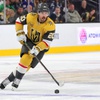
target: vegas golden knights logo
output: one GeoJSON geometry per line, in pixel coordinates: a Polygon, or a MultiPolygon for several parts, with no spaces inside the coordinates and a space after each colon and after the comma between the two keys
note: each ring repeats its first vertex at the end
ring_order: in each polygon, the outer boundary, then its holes
{"type": "Polygon", "coordinates": [[[39,41],[40,33],[33,29],[31,31],[31,40],[34,42],[38,42],[39,41]]]}

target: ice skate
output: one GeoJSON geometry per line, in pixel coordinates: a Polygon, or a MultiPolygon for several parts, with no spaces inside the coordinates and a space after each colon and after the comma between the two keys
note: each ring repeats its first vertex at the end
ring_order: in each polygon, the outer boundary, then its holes
{"type": "Polygon", "coordinates": [[[18,90],[16,89],[18,88],[20,81],[20,79],[15,78],[15,79],[12,84],[12,91],[18,90]]]}
{"type": "Polygon", "coordinates": [[[10,82],[10,81],[7,77],[0,85],[0,89],[5,89],[5,88],[10,82]]]}

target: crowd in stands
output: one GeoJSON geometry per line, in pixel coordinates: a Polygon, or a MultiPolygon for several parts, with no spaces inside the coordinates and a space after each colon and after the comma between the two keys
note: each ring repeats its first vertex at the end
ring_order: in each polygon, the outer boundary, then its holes
{"type": "Polygon", "coordinates": [[[98,0],[92,0],[92,2],[89,0],[66,0],[67,1],[65,4],[65,0],[9,0],[5,0],[5,7],[4,5],[4,1],[2,0],[0,0],[0,23],[1,25],[4,21],[4,6],[6,10],[5,13],[6,11],[6,24],[14,24],[16,19],[20,16],[26,14],[30,12],[36,12],[38,8],[38,6],[42,3],[47,3],[50,9],[50,18],[56,23],[77,23],[81,22],[79,23],[86,22],[84,23],[89,22],[97,22],[99,21],[99,17],[97,16],[99,16],[98,12],[99,8],[98,4],[98,0]]]}

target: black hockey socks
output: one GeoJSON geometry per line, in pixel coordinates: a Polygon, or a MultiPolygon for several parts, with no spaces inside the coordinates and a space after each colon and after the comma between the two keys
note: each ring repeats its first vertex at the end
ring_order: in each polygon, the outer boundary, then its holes
{"type": "Polygon", "coordinates": [[[27,67],[23,66],[25,65],[20,64],[19,65],[16,70],[16,75],[14,80],[12,84],[12,90],[16,90],[14,89],[18,88],[20,82],[27,70],[27,67]]]}
{"type": "Polygon", "coordinates": [[[21,72],[16,71],[16,77],[13,82],[12,85],[12,87],[17,88],[18,88],[19,84],[21,80],[24,75],[25,74],[19,73],[21,72]]]}
{"type": "Polygon", "coordinates": [[[15,77],[13,73],[13,72],[0,84],[0,88],[3,89],[11,82],[15,79],[15,77]]]}

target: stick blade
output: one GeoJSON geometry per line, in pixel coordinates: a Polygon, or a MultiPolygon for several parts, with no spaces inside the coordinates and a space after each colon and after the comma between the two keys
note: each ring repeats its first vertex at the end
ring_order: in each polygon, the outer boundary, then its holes
{"type": "Polygon", "coordinates": [[[59,85],[60,87],[64,86],[64,82],[60,82],[59,85]]]}

